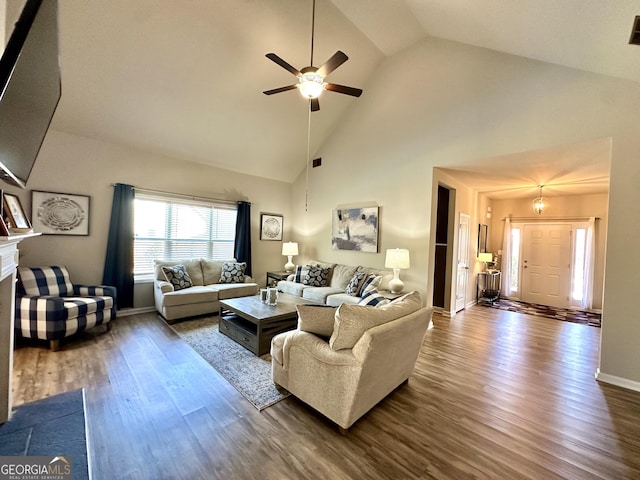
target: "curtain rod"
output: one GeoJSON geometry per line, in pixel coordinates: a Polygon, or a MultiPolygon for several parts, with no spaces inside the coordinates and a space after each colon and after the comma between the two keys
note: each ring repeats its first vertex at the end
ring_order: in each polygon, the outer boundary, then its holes
{"type": "MultiPolygon", "coordinates": [[[[210,201],[228,204],[231,205],[237,205],[239,201],[215,198],[202,197],[184,194],[163,191],[144,188],[138,187],[132,185],[133,190],[143,193],[158,194],[180,198],[193,200],[206,201],[210,201]]],[[[118,184],[111,184],[112,187],[114,187],[118,184]]]]}
{"type": "Polygon", "coordinates": [[[550,222],[559,221],[589,221],[592,219],[596,220],[600,220],[600,217],[505,217],[501,220],[505,222],[508,218],[512,222],[519,223],[517,222],[534,221],[552,221],[550,222]]]}

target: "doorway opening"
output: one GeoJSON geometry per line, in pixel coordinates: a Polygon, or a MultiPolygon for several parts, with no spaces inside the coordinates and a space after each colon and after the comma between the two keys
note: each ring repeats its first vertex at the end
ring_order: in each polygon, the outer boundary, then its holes
{"type": "Polygon", "coordinates": [[[450,309],[452,268],[453,250],[454,220],[455,214],[455,190],[451,189],[439,184],[437,192],[436,221],[435,247],[433,287],[433,306],[442,310],[445,315],[450,309]]]}

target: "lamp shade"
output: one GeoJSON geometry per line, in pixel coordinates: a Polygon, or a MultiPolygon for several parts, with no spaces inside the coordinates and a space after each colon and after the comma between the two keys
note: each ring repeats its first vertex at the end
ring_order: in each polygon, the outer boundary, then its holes
{"type": "Polygon", "coordinates": [[[385,268],[402,269],[406,269],[410,268],[410,259],[409,250],[396,248],[397,249],[387,249],[386,251],[385,268]]]}
{"type": "Polygon", "coordinates": [[[287,242],[282,244],[282,255],[291,255],[293,256],[298,255],[298,243],[294,242],[287,242]]]}
{"type": "Polygon", "coordinates": [[[491,253],[479,253],[477,258],[479,262],[483,262],[488,263],[493,262],[493,254],[491,253]]]}

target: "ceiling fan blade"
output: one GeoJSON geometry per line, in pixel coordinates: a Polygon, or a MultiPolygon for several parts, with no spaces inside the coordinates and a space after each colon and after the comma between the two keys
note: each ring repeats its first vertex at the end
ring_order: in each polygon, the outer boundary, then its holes
{"type": "Polygon", "coordinates": [[[274,53],[269,53],[265,55],[265,56],[274,62],[290,72],[297,77],[301,76],[301,72],[291,65],[274,53]]]}
{"type": "Polygon", "coordinates": [[[348,60],[348,56],[342,51],[337,51],[328,61],[317,70],[317,74],[324,78],[327,76],[338,67],[348,60]]]}
{"type": "Polygon", "coordinates": [[[274,94],[279,93],[297,88],[297,85],[288,85],[290,86],[286,86],[270,90],[269,90],[262,92],[266,95],[270,95],[274,94]]]}
{"type": "Polygon", "coordinates": [[[310,110],[313,112],[320,110],[319,103],[318,99],[316,98],[312,98],[314,99],[310,99],[310,110]]]}
{"type": "Polygon", "coordinates": [[[324,89],[356,97],[359,97],[363,92],[363,90],[357,88],[329,83],[324,85],[324,89]]]}

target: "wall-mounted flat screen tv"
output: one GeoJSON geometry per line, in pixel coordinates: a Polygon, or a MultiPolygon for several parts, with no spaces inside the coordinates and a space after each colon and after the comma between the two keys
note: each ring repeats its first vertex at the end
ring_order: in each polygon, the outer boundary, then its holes
{"type": "Polygon", "coordinates": [[[37,157],[61,95],[61,84],[58,51],[58,35],[57,0],[27,0],[24,8],[11,35],[0,60],[0,178],[8,183],[24,188],[37,157]]]}

